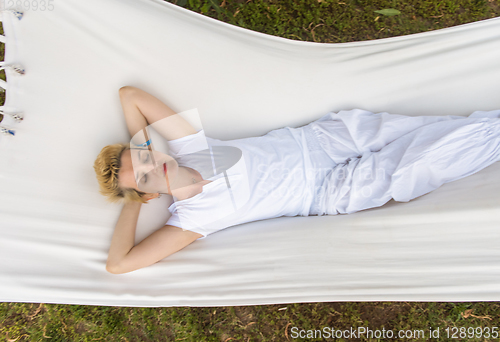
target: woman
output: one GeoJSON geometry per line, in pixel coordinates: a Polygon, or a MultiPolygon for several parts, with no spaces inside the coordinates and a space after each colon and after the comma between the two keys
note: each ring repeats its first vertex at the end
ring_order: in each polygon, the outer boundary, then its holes
{"type": "Polygon", "coordinates": [[[422,116],[414,117],[384,113],[373,113],[359,109],[330,113],[304,127],[273,130],[264,136],[226,141],[205,137],[203,130],[197,132],[192,126],[155,97],[135,87],[127,86],[120,89],[119,93],[128,129],[134,140],[148,125],[169,118],[169,125],[163,125],[159,131],[168,141],[171,157],[152,150],[146,139],[134,143],[139,147],[130,149],[124,144],[109,145],[102,150],[94,165],[102,193],[111,201],[124,200],[125,204],[118,220],[112,240],[106,268],[111,273],[126,273],[152,264],[176,252],[193,242],[219,230],[242,223],[282,216],[296,216],[349,214],[357,211],[380,206],[392,199],[405,202],[434,190],[445,183],[465,177],[479,171],[500,159],[500,110],[487,112],[475,112],[468,117],[458,116],[422,116]],[[136,224],[141,204],[158,197],[161,193],[172,195],[175,201],[169,209],[172,215],[167,224],[134,246],[136,224]],[[228,147],[242,151],[242,158],[222,176],[221,172],[207,173],[196,166],[196,153],[206,140],[210,149],[228,147]],[[190,150],[188,146],[198,146],[190,150]]]}

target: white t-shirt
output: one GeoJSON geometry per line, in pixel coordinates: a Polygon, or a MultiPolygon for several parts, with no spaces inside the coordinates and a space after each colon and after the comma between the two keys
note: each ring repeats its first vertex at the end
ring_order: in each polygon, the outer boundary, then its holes
{"type": "Polygon", "coordinates": [[[176,159],[180,166],[186,166],[199,171],[196,166],[196,156],[193,152],[217,146],[234,146],[242,151],[242,159],[227,171],[227,178],[221,173],[205,178],[213,181],[203,186],[202,192],[190,198],[181,201],[174,199],[174,203],[168,208],[172,215],[166,224],[183,228],[203,235],[200,240],[208,235],[228,227],[253,221],[284,216],[308,216],[313,199],[315,176],[310,164],[306,140],[300,128],[285,127],[270,132],[263,136],[225,141],[206,137],[203,129],[196,133],[179,139],[168,141],[169,154],[176,159]]]}

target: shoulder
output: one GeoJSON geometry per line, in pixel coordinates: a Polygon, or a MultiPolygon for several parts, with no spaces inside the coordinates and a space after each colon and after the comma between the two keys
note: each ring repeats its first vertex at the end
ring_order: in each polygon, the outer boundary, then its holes
{"type": "Polygon", "coordinates": [[[170,153],[174,158],[179,157],[184,155],[188,155],[202,150],[208,149],[208,145],[203,128],[201,130],[195,133],[187,135],[177,139],[167,141],[167,145],[170,153]]]}

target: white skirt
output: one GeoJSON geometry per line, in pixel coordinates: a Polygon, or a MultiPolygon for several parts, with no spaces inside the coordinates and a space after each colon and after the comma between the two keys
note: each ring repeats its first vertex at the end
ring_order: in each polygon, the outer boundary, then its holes
{"type": "Polygon", "coordinates": [[[486,112],[477,111],[467,117],[461,116],[409,116],[384,113],[375,113],[358,109],[336,113],[330,113],[304,127],[308,130],[312,130],[324,152],[311,151],[312,164],[321,167],[330,167],[327,173],[316,181],[315,197],[309,215],[327,215],[348,214],[370,208],[381,206],[392,199],[399,202],[405,202],[428,193],[446,183],[471,175],[500,160],[500,110],[486,112]]]}

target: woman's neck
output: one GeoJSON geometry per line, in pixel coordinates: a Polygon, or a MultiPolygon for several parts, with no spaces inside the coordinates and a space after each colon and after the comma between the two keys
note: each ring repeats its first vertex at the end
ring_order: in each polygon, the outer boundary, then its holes
{"type": "Polygon", "coordinates": [[[188,167],[178,166],[178,174],[175,184],[171,184],[170,186],[172,190],[172,195],[176,197],[181,197],[187,192],[185,191],[191,192],[192,185],[194,185],[204,180],[201,175],[198,171],[188,167]]]}

